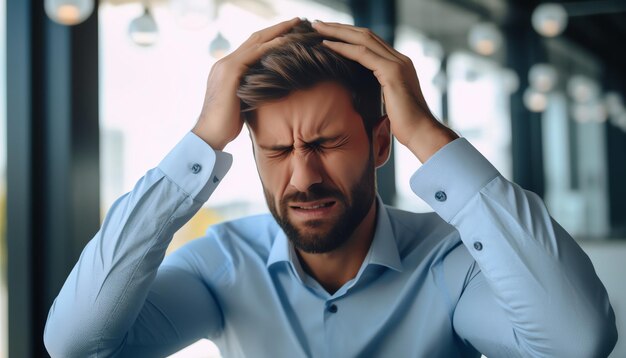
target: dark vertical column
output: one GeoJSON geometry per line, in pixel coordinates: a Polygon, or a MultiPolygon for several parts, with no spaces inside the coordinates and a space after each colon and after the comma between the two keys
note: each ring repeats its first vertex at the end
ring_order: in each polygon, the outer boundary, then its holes
{"type": "Polygon", "coordinates": [[[9,357],[30,357],[46,356],[43,340],[43,330],[49,308],[87,241],[94,235],[99,226],[99,154],[98,107],[98,35],[97,10],[85,23],[72,27],[61,26],[50,21],[43,12],[43,0],[7,0],[7,32],[8,146],[8,197],[9,325],[9,357]]]}
{"type": "MultiPolygon", "coordinates": [[[[620,238],[626,238],[626,186],[623,184],[626,183],[626,133],[619,128],[612,124],[607,123],[606,139],[608,182],[609,194],[609,219],[611,231],[610,232],[611,237],[620,238]]],[[[607,87],[624,95],[626,94],[626,77],[614,74],[624,73],[619,70],[614,68],[605,71],[605,77],[604,82],[607,87]]]]}
{"type": "Polygon", "coordinates": [[[543,197],[544,189],[543,155],[542,138],[541,114],[530,112],[523,103],[523,90],[529,86],[527,73],[533,64],[545,61],[545,53],[538,35],[534,33],[530,24],[530,12],[524,9],[511,9],[511,16],[504,27],[506,50],[506,66],[516,71],[520,77],[520,90],[515,92],[511,98],[511,120],[513,172],[513,180],[525,189],[532,191],[543,197]]]}
{"type": "MultiPolygon", "coordinates": [[[[389,44],[393,45],[394,41],[396,24],[396,0],[350,0],[349,3],[356,26],[369,28],[389,44]]],[[[393,141],[392,144],[392,154],[387,163],[377,171],[377,182],[379,194],[385,204],[393,204],[396,196],[395,177],[395,163],[393,153],[393,141]]]]}
{"type": "Polygon", "coordinates": [[[32,44],[31,9],[30,0],[14,1],[9,0],[6,4],[7,16],[7,130],[7,217],[8,283],[9,357],[33,357],[33,329],[32,310],[33,306],[32,271],[33,207],[32,182],[33,178],[31,140],[32,130],[31,95],[32,91],[31,74],[32,44]]]}
{"type": "MultiPolygon", "coordinates": [[[[448,92],[449,86],[448,84],[449,82],[447,77],[442,87],[441,100],[441,122],[447,126],[448,126],[449,122],[449,97],[448,92]]],[[[448,73],[448,56],[449,55],[445,54],[441,62],[440,72],[447,75],[448,73]]]]}

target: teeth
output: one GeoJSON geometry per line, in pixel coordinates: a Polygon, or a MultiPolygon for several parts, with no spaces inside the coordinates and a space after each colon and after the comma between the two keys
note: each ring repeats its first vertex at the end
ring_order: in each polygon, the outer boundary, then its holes
{"type": "Polygon", "coordinates": [[[316,209],[329,206],[332,203],[330,203],[321,204],[321,205],[306,207],[298,207],[299,209],[310,210],[316,209]]]}

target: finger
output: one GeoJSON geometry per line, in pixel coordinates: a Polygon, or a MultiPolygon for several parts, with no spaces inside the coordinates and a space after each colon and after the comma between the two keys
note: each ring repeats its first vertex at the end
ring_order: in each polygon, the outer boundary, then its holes
{"type": "Polygon", "coordinates": [[[321,24],[320,28],[324,28],[324,25],[327,25],[327,28],[332,28],[348,30],[359,33],[362,37],[364,33],[369,36],[378,42],[380,46],[384,47],[387,51],[391,53],[400,60],[405,60],[406,56],[399,52],[381,38],[375,33],[368,28],[358,27],[351,25],[333,22],[318,22],[321,24]]]}
{"type": "Polygon", "coordinates": [[[314,22],[324,24],[330,26],[340,27],[348,30],[357,31],[363,31],[368,29],[363,27],[358,27],[354,25],[347,24],[335,22],[328,22],[317,20],[314,22]]]}
{"type": "Polygon", "coordinates": [[[378,71],[391,63],[398,65],[398,62],[383,57],[374,52],[369,48],[363,45],[358,45],[341,42],[326,40],[322,43],[327,46],[344,57],[355,61],[367,68],[375,72],[378,71]]]}
{"type": "Polygon", "coordinates": [[[272,48],[279,46],[287,41],[284,37],[276,37],[271,40],[263,43],[258,44],[254,44],[249,47],[243,51],[240,56],[241,62],[242,63],[248,66],[254,63],[265,53],[272,48]]]}
{"type": "Polygon", "coordinates": [[[361,31],[356,28],[349,25],[339,24],[330,25],[326,23],[317,22],[314,28],[321,34],[350,44],[363,45],[367,47],[379,55],[392,61],[399,62],[403,60],[396,56],[390,49],[383,45],[382,40],[377,38],[377,36],[367,29],[361,31]]]}
{"type": "Polygon", "coordinates": [[[290,20],[284,21],[264,29],[258,31],[254,33],[246,40],[242,46],[246,45],[263,43],[271,40],[283,34],[289,30],[301,21],[300,18],[297,17],[290,20]]]}

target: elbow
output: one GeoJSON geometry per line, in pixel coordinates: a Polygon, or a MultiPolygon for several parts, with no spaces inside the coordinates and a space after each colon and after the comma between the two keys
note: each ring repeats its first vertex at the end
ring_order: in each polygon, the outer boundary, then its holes
{"type": "Polygon", "coordinates": [[[80,355],[76,351],[67,337],[63,337],[62,332],[56,329],[51,328],[52,325],[49,317],[44,329],[43,342],[46,349],[51,358],[60,357],[77,357],[80,355]]]}
{"type": "Polygon", "coordinates": [[[57,331],[55,335],[52,331],[54,331],[50,327],[50,317],[45,325],[43,338],[43,342],[46,349],[51,358],[58,357],[69,357],[67,343],[59,336],[57,331]]]}
{"type": "Polygon", "coordinates": [[[54,318],[49,316],[44,328],[43,341],[45,347],[50,357],[55,358],[60,357],[64,358],[81,357],[89,356],[88,347],[76,332],[68,328],[66,325],[64,328],[62,323],[57,323],[54,318]]]}
{"type": "Polygon", "coordinates": [[[586,357],[607,357],[613,351],[618,339],[618,335],[615,316],[613,309],[607,299],[606,303],[603,310],[597,314],[595,324],[591,324],[587,325],[588,329],[586,334],[589,338],[588,340],[586,357]]]}
{"type": "Polygon", "coordinates": [[[524,345],[518,348],[522,356],[543,357],[558,357],[585,358],[608,357],[613,350],[617,342],[618,336],[615,317],[609,305],[609,309],[601,314],[597,311],[583,319],[567,322],[564,326],[564,321],[559,319],[552,321],[555,323],[550,330],[542,333],[533,340],[526,341],[524,345]]]}
{"type": "Polygon", "coordinates": [[[586,350],[582,356],[587,357],[608,357],[613,350],[618,340],[618,334],[614,316],[611,318],[607,318],[600,328],[594,332],[588,332],[589,338],[586,347],[582,348],[586,350]]]}
{"type": "Polygon", "coordinates": [[[594,322],[581,322],[582,326],[580,331],[577,335],[577,339],[571,339],[566,344],[562,345],[563,350],[556,356],[571,357],[608,357],[615,347],[618,337],[617,329],[614,316],[611,310],[610,315],[604,317],[600,317],[594,322]]]}

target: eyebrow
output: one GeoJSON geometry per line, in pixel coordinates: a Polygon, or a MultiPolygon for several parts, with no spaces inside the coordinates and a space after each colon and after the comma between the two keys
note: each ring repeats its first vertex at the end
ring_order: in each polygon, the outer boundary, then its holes
{"type": "MultiPolygon", "coordinates": [[[[318,145],[327,143],[335,141],[342,137],[342,135],[338,135],[333,137],[318,137],[310,141],[303,142],[308,145],[314,144],[318,145]]],[[[287,145],[277,145],[267,146],[259,144],[259,147],[264,150],[273,151],[281,151],[289,149],[293,147],[293,144],[287,145]]]]}

